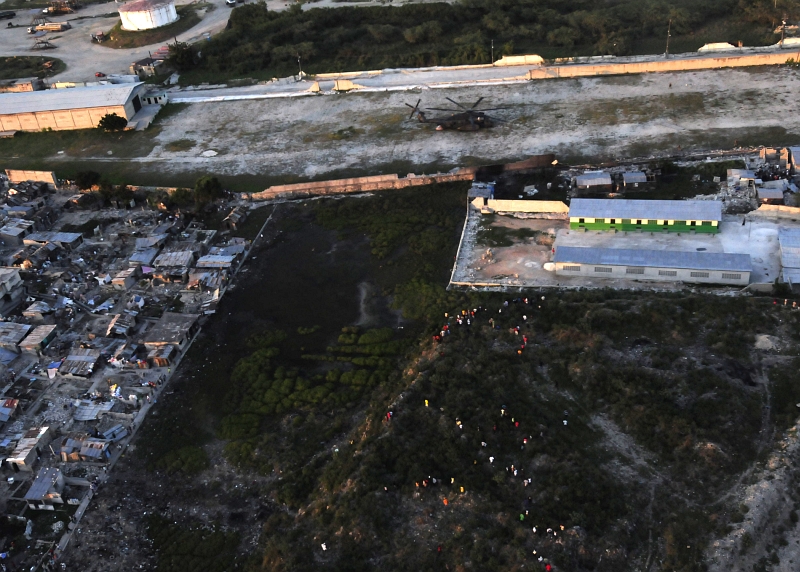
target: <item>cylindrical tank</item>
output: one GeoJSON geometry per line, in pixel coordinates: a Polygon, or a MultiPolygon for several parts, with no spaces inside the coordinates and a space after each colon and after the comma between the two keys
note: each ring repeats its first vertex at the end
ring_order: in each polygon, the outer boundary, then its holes
{"type": "Polygon", "coordinates": [[[122,29],[129,31],[136,31],[157,28],[177,21],[178,17],[173,0],[135,0],[122,5],[119,9],[122,25],[122,29]]]}

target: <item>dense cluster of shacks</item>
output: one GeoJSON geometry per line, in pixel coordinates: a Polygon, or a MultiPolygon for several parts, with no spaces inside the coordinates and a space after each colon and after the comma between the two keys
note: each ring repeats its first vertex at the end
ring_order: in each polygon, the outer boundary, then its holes
{"type": "MultiPolygon", "coordinates": [[[[798,183],[800,183],[800,147],[789,147],[780,149],[768,148],[760,148],[758,156],[748,156],[744,158],[746,169],[727,169],[727,177],[713,177],[713,182],[719,184],[722,199],[739,199],[758,204],[771,204],[797,206],[798,183]]],[[[633,166],[621,166],[610,169],[585,171],[575,170],[567,173],[568,184],[574,195],[623,193],[627,190],[647,187],[654,184],[663,174],[661,168],[643,168],[642,164],[633,166]]],[[[701,180],[701,175],[695,175],[695,180],[701,180]]]]}
{"type": "MultiPolygon", "coordinates": [[[[233,273],[245,256],[247,244],[226,231],[210,230],[195,222],[186,224],[184,217],[142,207],[93,211],[77,208],[78,198],[40,183],[10,183],[0,175],[0,469],[9,483],[7,498],[0,500],[10,514],[34,510],[51,510],[90,498],[94,480],[118,450],[117,444],[130,434],[143,407],[154,399],[169,373],[198,331],[204,314],[212,314],[233,273]]],[[[232,211],[236,222],[245,218],[232,211]]]]}

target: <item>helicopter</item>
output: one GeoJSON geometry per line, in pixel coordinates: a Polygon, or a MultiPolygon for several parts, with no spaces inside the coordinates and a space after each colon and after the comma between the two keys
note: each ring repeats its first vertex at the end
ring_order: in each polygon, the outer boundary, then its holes
{"type": "Polygon", "coordinates": [[[420,98],[414,107],[408,103],[404,104],[412,109],[409,119],[416,115],[420,123],[435,123],[437,131],[452,129],[463,131],[477,131],[483,128],[493,127],[498,123],[506,123],[506,121],[491,117],[484,112],[498,110],[506,108],[494,108],[476,109],[484,98],[480,97],[472,106],[468,108],[448,97],[447,100],[457,107],[457,109],[427,108],[428,111],[436,111],[449,112],[450,116],[427,117],[425,111],[419,110],[420,98]]]}

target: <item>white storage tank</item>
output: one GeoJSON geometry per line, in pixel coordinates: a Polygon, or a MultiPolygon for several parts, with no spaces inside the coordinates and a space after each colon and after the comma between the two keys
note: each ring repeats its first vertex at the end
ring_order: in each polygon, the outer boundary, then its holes
{"type": "Polygon", "coordinates": [[[122,25],[122,29],[129,31],[137,31],[156,28],[170,24],[178,20],[178,16],[173,0],[135,0],[122,5],[119,9],[122,25]]]}

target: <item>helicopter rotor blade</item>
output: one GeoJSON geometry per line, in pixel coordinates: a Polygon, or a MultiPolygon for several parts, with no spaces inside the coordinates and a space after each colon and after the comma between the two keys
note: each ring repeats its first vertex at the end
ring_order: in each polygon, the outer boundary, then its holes
{"type": "Polygon", "coordinates": [[[412,109],[412,110],[409,116],[409,119],[413,118],[414,114],[418,112],[418,109],[422,99],[418,99],[418,101],[415,106],[411,106],[411,105],[406,103],[407,106],[412,109]]]}
{"type": "Polygon", "coordinates": [[[455,105],[463,110],[467,111],[468,109],[461,104],[455,101],[448,97],[444,98],[446,99],[455,105]]]}
{"type": "Polygon", "coordinates": [[[480,103],[484,98],[485,97],[481,97],[476,101],[475,105],[474,103],[470,109],[472,109],[474,110],[480,103]]]}

